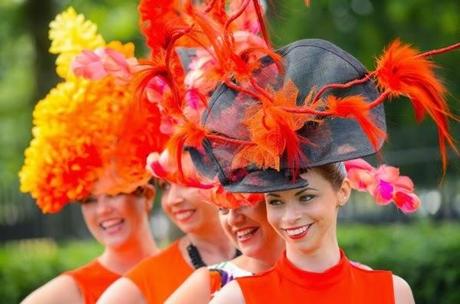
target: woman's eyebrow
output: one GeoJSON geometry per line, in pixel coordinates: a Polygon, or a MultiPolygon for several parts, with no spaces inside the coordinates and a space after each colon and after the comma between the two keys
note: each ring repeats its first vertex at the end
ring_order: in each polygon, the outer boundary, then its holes
{"type": "Polygon", "coordinates": [[[273,193],[267,193],[267,196],[271,196],[275,197],[280,198],[280,195],[273,193]]]}
{"type": "Polygon", "coordinates": [[[304,188],[296,193],[295,192],[295,196],[297,196],[304,193],[305,191],[310,190],[319,191],[316,189],[311,187],[308,187],[304,188]]]}

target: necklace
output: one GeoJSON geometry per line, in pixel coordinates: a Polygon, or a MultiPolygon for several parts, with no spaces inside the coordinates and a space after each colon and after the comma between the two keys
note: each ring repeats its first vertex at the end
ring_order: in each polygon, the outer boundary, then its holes
{"type": "MultiPolygon", "coordinates": [[[[196,246],[195,246],[191,243],[186,247],[188,255],[191,261],[194,268],[196,269],[207,266],[202,259],[202,258],[196,246]]],[[[237,248],[234,257],[235,258],[241,255],[241,253],[237,248]]]]}

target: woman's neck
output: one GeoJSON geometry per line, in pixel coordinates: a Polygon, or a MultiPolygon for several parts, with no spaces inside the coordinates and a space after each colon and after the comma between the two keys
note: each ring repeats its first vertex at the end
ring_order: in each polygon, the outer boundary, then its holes
{"type": "Polygon", "coordinates": [[[218,231],[214,231],[214,233],[206,234],[201,234],[189,233],[181,239],[180,245],[182,253],[186,258],[186,260],[190,262],[186,248],[188,245],[193,244],[197,249],[203,261],[206,265],[210,265],[234,258],[236,250],[222,231],[221,233],[218,231]]]}
{"type": "Polygon", "coordinates": [[[102,255],[98,259],[100,263],[113,272],[120,274],[124,274],[142,260],[150,256],[157,254],[159,250],[149,230],[148,234],[143,232],[142,237],[138,237],[136,240],[132,240],[130,243],[120,247],[114,248],[107,246],[102,255]]]}
{"type": "Polygon", "coordinates": [[[271,259],[259,259],[251,257],[244,255],[242,255],[232,260],[232,263],[239,267],[240,268],[249,272],[256,274],[266,271],[274,266],[275,263],[277,259],[274,257],[271,259]]]}
{"type": "Polygon", "coordinates": [[[334,266],[338,264],[340,260],[340,249],[338,245],[337,241],[334,242],[314,250],[304,251],[296,247],[291,244],[287,244],[286,251],[286,255],[288,260],[294,265],[300,269],[306,271],[319,273],[324,272],[334,266]]]}

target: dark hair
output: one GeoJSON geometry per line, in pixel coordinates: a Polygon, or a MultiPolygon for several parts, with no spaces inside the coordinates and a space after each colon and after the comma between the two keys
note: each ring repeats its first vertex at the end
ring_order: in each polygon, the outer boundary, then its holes
{"type": "Polygon", "coordinates": [[[343,181],[347,175],[345,167],[343,162],[336,162],[338,163],[333,163],[313,168],[316,169],[321,175],[322,176],[330,182],[335,189],[339,189],[343,182],[343,181]]]}

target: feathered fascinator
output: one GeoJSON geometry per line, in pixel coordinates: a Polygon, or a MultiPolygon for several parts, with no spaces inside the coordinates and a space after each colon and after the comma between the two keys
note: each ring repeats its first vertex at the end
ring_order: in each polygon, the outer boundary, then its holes
{"type": "MultiPolygon", "coordinates": [[[[446,145],[457,151],[448,128],[448,119],[453,117],[445,100],[446,89],[436,77],[431,56],[460,48],[460,43],[441,49],[423,53],[397,40],[390,45],[379,58],[374,71],[367,71],[357,59],[331,42],[315,39],[296,41],[275,51],[271,46],[265,27],[262,8],[258,0],[227,1],[223,0],[210,0],[198,5],[195,1],[141,1],[140,7],[142,29],[152,50],[152,58],[138,78],[138,96],[141,102],[157,103],[162,112],[162,127],[167,130],[171,123],[176,125],[167,146],[168,159],[175,158],[177,177],[187,184],[204,187],[209,186],[200,180],[188,178],[181,168],[181,156],[185,146],[189,150],[196,166],[210,178],[217,177],[219,182],[227,191],[245,193],[260,193],[298,188],[307,184],[298,174],[308,169],[331,163],[359,158],[378,152],[387,137],[384,117],[383,102],[398,96],[406,96],[414,108],[417,121],[429,116],[438,127],[440,150],[444,170],[447,162],[446,145]],[[185,69],[180,65],[180,49],[193,50],[194,55],[185,69]],[[240,24],[251,24],[251,29],[242,28],[240,24]]],[[[166,174],[159,156],[149,164],[160,174],[166,174]]],[[[367,190],[377,195],[373,186],[367,190]]],[[[414,190],[407,186],[407,192],[414,190]]]]}
{"type": "Polygon", "coordinates": [[[97,32],[95,25],[70,8],[57,16],[51,23],[49,35],[52,42],[50,52],[57,55],[57,73],[63,79],[46,97],[38,102],[33,113],[33,138],[25,153],[25,162],[19,174],[22,191],[31,193],[44,213],[55,213],[71,201],[81,200],[90,195],[128,193],[147,182],[150,175],[145,169],[146,157],[151,151],[160,151],[165,141],[158,128],[159,111],[152,105],[147,110],[137,109],[129,84],[138,62],[134,57],[134,47],[132,43],[124,44],[117,41],[106,43],[97,32]]]}
{"type": "Polygon", "coordinates": [[[227,3],[220,1],[210,1],[203,3],[192,1],[157,1],[145,0],[140,2],[139,9],[141,19],[140,25],[152,54],[149,59],[140,60],[141,68],[135,75],[134,82],[137,87],[137,96],[141,109],[153,104],[160,109],[161,117],[159,123],[161,132],[170,137],[162,153],[150,153],[147,162],[147,167],[154,176],[171,182],[199,188],[211,192],[212,203],[225,207],[233,207],[245,204],[253,204],[262,200],[263,196],[259,194],[248,195],[227,193],[213,176],[200,175],[194,170],[188,170],[183,165],[186,147],[200,146],[205,136],[210,135],[200,125],[200,120],[208,105],[208,99],[220,80],[229,76],[235,68],[242,67],[247,69],[240,74],[245,75],[254,67],[259,65],[258,58],[267,55],[278,57],[265,43],[257,15],[263,11],[258,4],[253,5],[246,1],[234,1],[227,3]],[[244,67],[248,59],[253,66],[244,67]]]}

